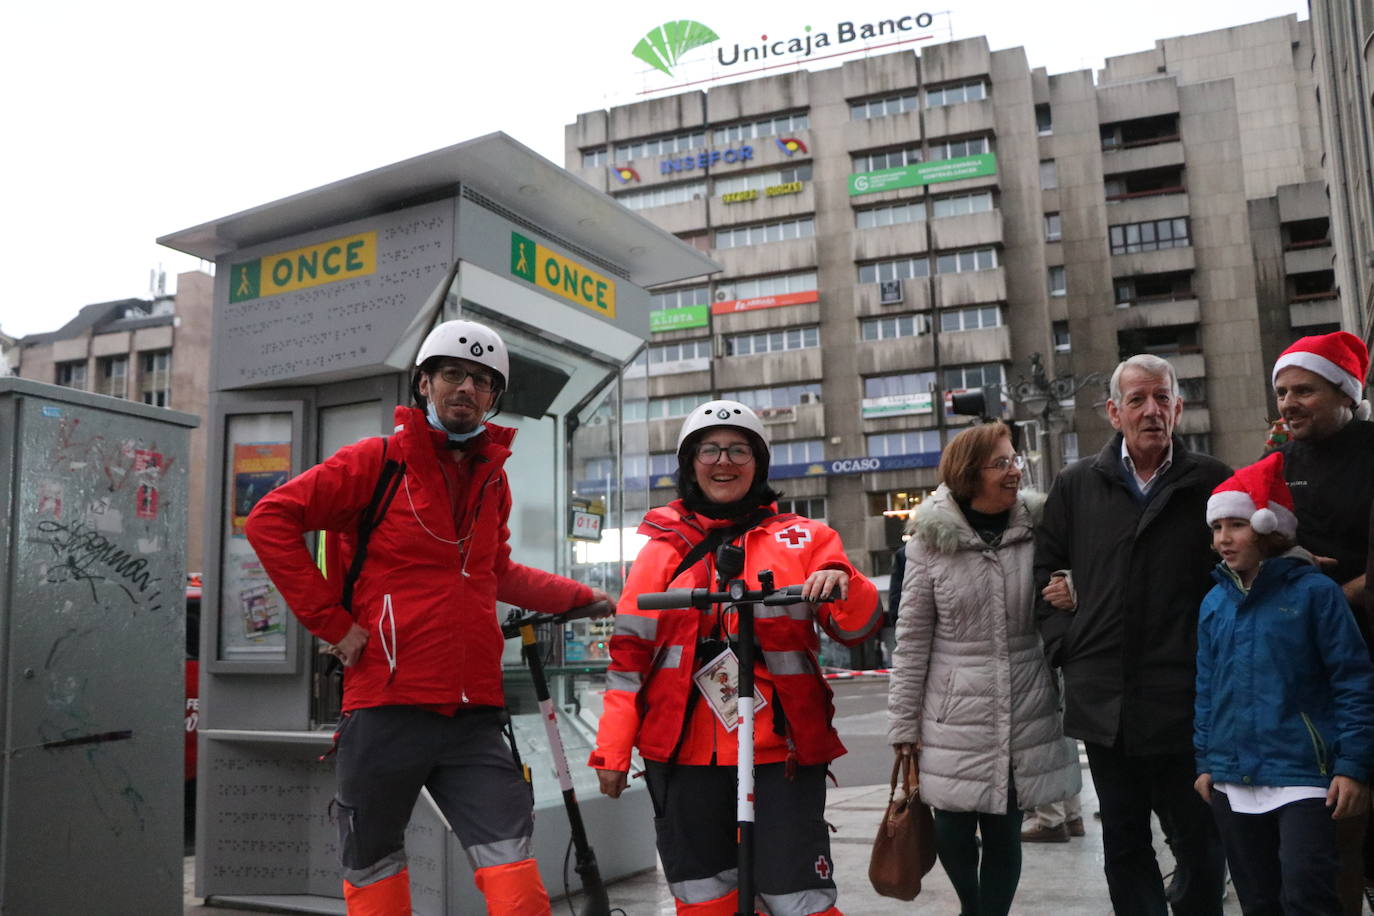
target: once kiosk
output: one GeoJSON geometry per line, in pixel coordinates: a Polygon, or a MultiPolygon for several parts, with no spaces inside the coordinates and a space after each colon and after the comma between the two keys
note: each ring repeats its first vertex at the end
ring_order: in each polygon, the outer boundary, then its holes
{"type": "MultiPolygon", "coordinates": [[[[409,379],[418,343],[436,322],[464,315],[498,328],[510,350],[512,383],[496,422],[520,429],[507,470],[517,495],[510,523],[513,557],[617,592],[624,569],[618,534],[647,508],[647,485],[626,492],[624,466],[647,460],[647,423],[621,427],[627,406],[642,418],[647,382],[621,376],[649,338],[649,286],[714,273],[714,262],[503,134],[493,134],[163,237],[161,244],[216,262],[208,486],[221,494],[218,511],[208,509],[203,604],[196,891],[202,897],[301,912],[342,913],[336,831],[327,814],[335,780],[326,753],[338,713],[338,688],[241,536],[244,517],[263,492],[361,437],[389,433],[393,405],[409,402],[409,379]]],[[[507,690],[521,754],[535,773],[535,853],[550,893],[561,894],[569,829],[517,642],[507,646],[507,690]]],[[[482,911],[465,856],[427,795],[421,795],[407,836],[414,911],[426,915],[482,911]]],[[[585,759],[598,706],[609,626],[601,621],[572,624],[546,647],[570,758],[585,759]]],[[[643,789],[613,804],[597,795],[594,771],[578,766],[574,777],[602,873],[609,880],[654,867],[654,843],[643,789]]]]}

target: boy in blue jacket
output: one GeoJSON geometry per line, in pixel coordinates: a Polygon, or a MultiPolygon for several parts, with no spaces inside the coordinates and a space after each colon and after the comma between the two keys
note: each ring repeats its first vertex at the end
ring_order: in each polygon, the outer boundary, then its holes
{"type": "Polygon", "coordinates": [[[1273,453],[1216,487],[1208,502],[1207,517],[1221,561],[1212,574],[1218,582],[1202,603],[1199,620],[1194,742],[1199,772],[1195,789],[1212,805],[1241,907],[1245,914],[1342,913],[1336,889],[1338,861],[1333,821],[1369,809],[1368,781],[1374,760],[1374,668],[1339,586],[1316,569],[1307,553],[1294,549],[1297,524],[1279,453],[1273,453]]]}

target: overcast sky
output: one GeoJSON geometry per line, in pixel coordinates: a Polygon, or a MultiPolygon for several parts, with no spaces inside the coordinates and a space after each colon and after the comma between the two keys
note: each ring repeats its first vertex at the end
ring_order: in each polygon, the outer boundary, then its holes
{"type": "MultiPolygon", "coordinates": [[[[211,4],[150,0],[8,3],[0,18],[0,123],[3,127],[0,330],[15,336],[57,329],[85,304],[148,294],[150,271],[163,264],[170,278],[198,262],[155,245],[155,237],[499,129],[561,164],[564,126],[582,112],[638,100],[642,90],[667,83],[629,54],[641,36],[667,19],[688,16],[714,29],[726,45],[832,30],[840,19],[861,22],[934,11],[936,40],[987,35],[993,50],[1024,45],[1030,63],[1055,73],[1102,66],[1103,57],[1151,48],[1155,40],[1290,14],[1307,19],[1306,0],[1166,0],[1129,4],[1005,0],[924,6],[897,0],[738,2],[606,6],[559,3],[274,0],[211,4]]],[[[715,54],[698,49],[698,74],[715,54]]]]}

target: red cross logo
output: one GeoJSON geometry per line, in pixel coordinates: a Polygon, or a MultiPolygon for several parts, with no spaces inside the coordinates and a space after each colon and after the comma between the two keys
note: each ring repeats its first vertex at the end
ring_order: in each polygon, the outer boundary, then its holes
{"type": "Polygon", "coordinates": [[[831,868],[830,864],[824,855],[819,855],[814,865],[814,870],[822,880],[827,880],[830,876],[831,872],[831,868]]]}
{"type": "Polygon", "coordinates": [[[811,540],[811,532],[802,526],[792,526],[776,533],[774,537],[779,543],[783,543],[790,549],[800,549],[811,540]]]}

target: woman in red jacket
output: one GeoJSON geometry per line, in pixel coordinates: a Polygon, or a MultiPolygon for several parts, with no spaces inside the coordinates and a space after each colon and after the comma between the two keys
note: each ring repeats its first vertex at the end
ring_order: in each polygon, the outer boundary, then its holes
{"type": "Polygon", "coordinates": [[[763,426],[751,409],[735,401],[716,400],[697,406],[684,422],[678,440],[678,500],[647,513],[639,532],[651,538],[634,561],[618,606],[603,713],[591,765],[598,769],[601,791],[614,799],[626,788],[632,747],[642,755],[656,818],[658,850],[680,914],[732,916],[737,908],[735,787],[738,731],[727,702],[735,680],[719,685],[720,663],[737,631],[737,615],[724,609],[639,611],[637,595],[670,589],[715,588],[715,550],[692,550],[704,541],[739,544],[745,553],[744,578],[751,589],[759,588],[758,571],[771,570],[778,586],[802,584],[806,604],[756,608],[755,720],[755,887],[772,916],[838,916],[827,828],[823,819],[827,763],[846,752],[834,729],[831,692],[818,667],[816,623],[843,644],[859,644],[881,624],[877,589],[848,562],[838,535],[824,524],[777,511],[778,494],[768,486],[769,448],[763,426]],[[841,598],[831,603],[808,603],[837,591],[841,598]]]}

